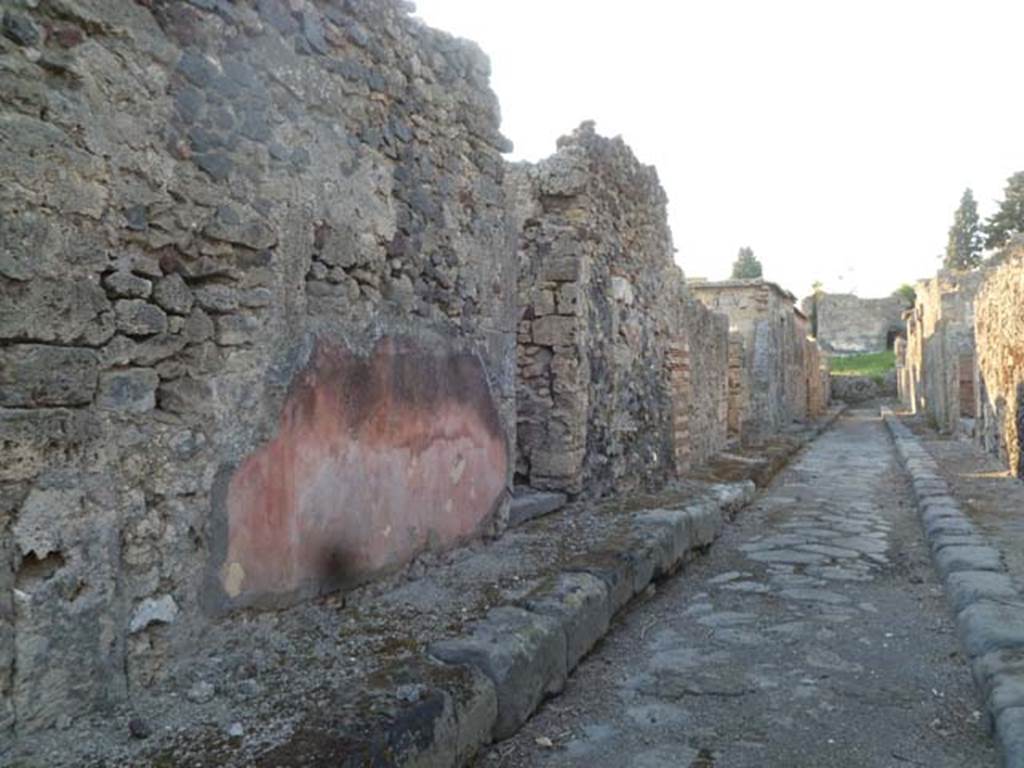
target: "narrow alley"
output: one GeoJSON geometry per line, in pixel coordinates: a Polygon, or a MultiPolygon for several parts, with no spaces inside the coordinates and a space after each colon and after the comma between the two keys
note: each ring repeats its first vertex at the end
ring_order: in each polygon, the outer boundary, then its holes
{"type": "Polygon", "coordinates": [[[549,701],[515,738],[493,746],[480,764],[508,766],[660,766],[751,768],[755,766],[989,766],[996,762],[947,610],[920,532],[907,482],[876,409],[851,411],[809,447],[735,520],[708,555],[660,585],[648,602],[629,612],[574,674],[562,695],[549,701]]]}

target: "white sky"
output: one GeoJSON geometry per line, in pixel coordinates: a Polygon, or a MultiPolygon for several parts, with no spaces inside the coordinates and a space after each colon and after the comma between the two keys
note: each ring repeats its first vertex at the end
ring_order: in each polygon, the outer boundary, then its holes
{"type": "Polygon", "coordinates": [[[1008,175],[1024,168],[1024,95],[1021,91],[1024,3],[1019,0],[700,0],[417,0],[417,13],[431,25],[476,41],[492,59],[492,85],[502,105],[503,133],[517,145],[511,158],[535,160],[553,153],[556,138],[591,118],[603,135],[622,135],[641,161],[655,165],[667,194],[678,263],[690,277],[726,278],[739,246],[750,245],[763,264],[766,277],[803,296],[817,278],[830,290],[877,297],[934,272],[964,186],[973,187],[983,218],[993,211],[1008,175]]]}

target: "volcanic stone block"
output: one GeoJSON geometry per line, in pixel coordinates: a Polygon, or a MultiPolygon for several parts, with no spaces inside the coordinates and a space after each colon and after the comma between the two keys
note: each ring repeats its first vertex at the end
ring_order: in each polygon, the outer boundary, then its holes
{"type": "Polygon", "coordinates": [[[994,571],[967,571],[951,572],[945,581],[948,600],[954,613],[959,613],[969,605],[980,600],[1017,600],[1019,596],[1009,576],[1005,573],[994,571]]]}
{"type": "Polygon", "coordinates": [[[971,604],[958,614],[957,620],[958,630],[962,643],[970,657],[976,657],[1001,649],[1024,649],[1024,611],[1020,607],[991,602],[982,601],[971,604]]]}
{"type": "Polygon", "coordinates": [[[82,405],[92,402],[96,387],[98,361],[96,353],[88,349],[25,344],[0,349],[0,406],[24,407],[37,406],[82,405]]]}
{"type": "Polygon", "coordinates": [[[531,491],[533,490],[523,491],[517,489],[511,503],[509,515],[509,526],[516,526],[531,520],[548,514],[564,506],[567,500],[566,494],[557,492],[531,491]]]}
{"type": "Polygon", "coordinates": [[[1019,766],[1024,766],[1024,707],[1013,707],[1004,710],[997,716],[995,725],[996,739],[1001,755],[1001,764],[1007,768],[1015,768],[1019,766]]]}
{"type": "Polygon", "coordinates": [[[955,571],[1002,571],[1003,568],[999,553],[993,548],[986,546],[950,546],[937,551],[934,556],[936,567],[944,577],[955,571]]]}
{"type": "Polygon", "coordinates": [[[607,631],[611,617],[607,588],[602,580],[588,573],[571,572],[560,574],[537,589],[523,601],[522,607],[530,611],[557,619],[560,623],[565,636],[567,669],[572,670],[607,631]]]}
{"type": "Polygon", "coordinates": [[[466,664],[476,667],[490,679],[497,693],[498,712],[492,733],[494,740],[504,739],[514,734],[547,695],[561,691],[567,675],[566,642],[558,619],[513,607],[501,607],[490,610],[485,619],[474,625],[467,636],[433,643],[429,649],[430,655],[442,661],[455,664],[466,664]]]}
{"type": "Polygon", "coordinates": [[[97,401],[99,407],[108,410],[135,412],[145,412],[153,409],[156,404],[156,389],[159,383],[159,377],[155,370],[144,368],[132,368],[104,373],[100,378],[99,391],[97,401]]]}
{"type": "Polygon", "coordinates": [[[689,515],[691,522],[691,547],[701,547],[712,543],[718,535],[721,530],[723,523],[721,511],[715,504],[709,502],[686,507],[684,511],[689,515]]]}
{"type": "Polygon", "coordinates": [[[693,535],[693,516],[685,510],[652,510],[637,515],[634,519],[634,526],[639,530],[652,531],[664,539],[663,556],[656,568],[656,576],[663,575],[673,570],[677,564],[681,562],[690,548],[693,535]]]}
{"type": "Polygon", "coordinates": [[[566,570],[588,573],[602,580],[607,590],[610,616],[614,614],[628,603],[634,593],[634,568],[631,560],[618,552],[598,552],[581,556],[571,563],[566,570]]]}
{"type": "Polygon", "coordinates": [[[130,336],[152,335],[165,332],[167,328],[167,317],[163,310],[156,306],[140,299],[123,299],[115,302],[116,323],[117,329],[130,336]]]}

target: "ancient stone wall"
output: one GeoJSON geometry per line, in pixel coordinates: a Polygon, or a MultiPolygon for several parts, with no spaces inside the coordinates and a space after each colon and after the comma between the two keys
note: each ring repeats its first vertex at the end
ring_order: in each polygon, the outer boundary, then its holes
{"type": "Polygon", "coordinates": [[[517,476],[532,487],[598,495],[662,483],[721,448],[725,440],[727,323],[690,299],[674,256],[665,210],[666,199],[653,168],[640,165],[622,140],[599,137],[589,122],[560,140],[556,154],[534,166],[517,165],[508,180],[519,226],[518,431],[517,476]]]}
{"type": "Polygon", "coordinates": [[[974,299],[984,277],[984,271],[962,272],[942,270],[932,279],[920,281],[915,287],[917,298],[913,309],[907,316],[907,341],[901,364],[905,381],[901,386],[913,412],[927,414],[937,428],[952,433],[963,429],[962,419],[975,419],[974,373],[974,299]]]}
{"type": "Polygon", "coordinates": [[[902,297],[896,296],[873,299],[863,299],[851,294],[818,293],[803,300],[802,305],[804,312],[816,319],[816,338],[823,349],[832,353],[845,354],[879,352],[893,347],[895,336],[905,334],[906,328],[902,315],[908,304],[902,297]]]}
{"type": "Polygon", "coordinates": [[[807,355],[807,318],[794,307],[794,297],[773,283],[760,280],[731,280],[719,282],[690,283],[691,290],[709,309],[726,314],[735,336],[731,349],[729,393],[730,413],[727,418],[730,430],[744,441],[755,442],[808,415],[809,375],[820,376],[820,366],[813,366],[807,355]]]}
{"type": "Polygon", "coordinates": [[[978,293],[975,304],[975,326],[977,350],[977,375],[978,423],[976,433],[980,441],[987,449],[1001,457],[1016,476],[1024,478],[1024,363],[1024,247],[1018,245],[1011,256],[988,275],[978,293]]]}
{"type": "Polygon", "coordinates": [[[144,687],[166,672],[166,659],[187,652],[209,618],[235,607],[278,603],[360,581],[399,565],[425,546],[445,546],[490,527],[502,511],[514,451],[515,255],[503,192],[503,140],[486,59],[476,47],[426,28],[394,1],[118,2],[32,2],[6,12],[0,48],[0,425],[3,449],[0,503],[0,729],[26,733],[144,687]]]}

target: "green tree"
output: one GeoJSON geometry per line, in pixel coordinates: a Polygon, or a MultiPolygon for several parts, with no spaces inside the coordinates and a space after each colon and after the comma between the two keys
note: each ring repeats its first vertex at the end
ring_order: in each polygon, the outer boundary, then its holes
{"type": "Polygon", "coordinates": [[[892,295],[902,297],[909,305],[913,306],[916,300],[916,291],[912,285],[905,283],[904,282],[892,295]]]}
{"type": "Polygon", "coordinates": [[[758,259],[754,255],[753,250],[749,247],[743,247],[739,249],[737,258],[733,265],[731,279],[750,279],[761,278],[763,273],[762,266],[758,259]]]}
{"type": "Polygon", "coordinates": [[[976,201],[970,188],[966,188],[962,196],[960,203],[955,213],[953,225],[949,229],[946,251],[942,267],[949,269],[968,270],[979,266],[981,262],[982,236],[976,201]]]}
{"type": "Polygon", "coordinates": [[[999,209],[986,222],[984,226],[985,241],[984,246],[989,249],[999,248],[1007,244],[1014,234],[1024,233],[1024,171],[1020,171],[1009,177],[999,209]]]}

